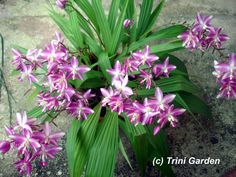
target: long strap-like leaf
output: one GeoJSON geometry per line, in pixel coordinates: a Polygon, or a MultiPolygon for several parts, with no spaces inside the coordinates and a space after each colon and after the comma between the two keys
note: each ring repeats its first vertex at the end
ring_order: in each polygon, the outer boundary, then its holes
{"type": "Polygon", "coordinates": [[[112,113],[109,110],[105,116],[100,128],[99,129],[95,142],[93,146],[90,154],[85,176],[88,177],[113,177],[114,175],[114,171],[116,162],[116,158],[118,150],[118,117],[117,113],[112,113]]]}

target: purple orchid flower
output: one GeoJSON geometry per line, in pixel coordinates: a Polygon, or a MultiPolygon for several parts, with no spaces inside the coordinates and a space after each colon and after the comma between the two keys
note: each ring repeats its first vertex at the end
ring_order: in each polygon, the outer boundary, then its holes
{"type": "Polygon", "coordinates": [[[113,82],[116,89],[116,92],[117,90],[119,94],[120,93],[126,97],[130,97],[128,96],[133,95],[133,92],[131,88],[126,86],[128,83],[128,75],[126,75],[123,80],[114,80],[113,82]]]}
{"type": "Polygon", "coordinates": [[[42,64],[44,61],[41,56],[42,50],[32,49],[33,50],[28,50],[27,55],[26,53],[26,58],[31,62],[31,66],[34,68],[38,66],[38,67],[42,67],[42,64]]]}
{"type": "Polygon", "coordinates": [[[136,125],[137,125],[137,124],[142,122],[142,114],[141,110],[140,110],[133,106],[133,102],[131,105],[125,106],[125,110],[126,114],[130,121],[132,123],[136,125]]]}
{"type": "Polygon", "coordinates": [[[71,102],[71,101],[73,97],[76,93],[75,89],[71,88],[73,87],[68,86],[64,91],[64,92],[59,95],[58,98],[64,99],[65,98],[67,102],[71,102]]]}
{"type": "Polygon", "coordinates": [[[176,127],[176,125],[178,122],[177,116],[178,116],[184,113],[185,111],[185,109],[179,109],[181,108],[174,109],[174,106],[172,105],[168,107],[165,112],[161,113],[160,117],[158,121],[158,126],[154,128],[154,135],[156,135],[163,126],[164,128],[164,126],[167,122],[171,122],[170,123],[172,127],[176,127]]]}
{"type": "Polygon", "coordinates": [[[115,111],[116,112],[120,115],[124,110],[124,98],[120,95],[116,95],[118,96],[113,96],[110,98],[110,102],[108,103],[111,109],[111,111],[115,111]]]}
{"type": "Polygon", "coordinates": [[[185,32],[184,32],[180,35],[177,37],[183,41],[183,47],[187,47],[186,48],[191,50],[193,49],[197,49],[199,46],[199,39],[197,35],[198,34],[196,34],[190,29],[188,30],[185,32]]]}
{"type": "Polygon", "coordinates": [[[88,103],[89,99],[90,99],[96,96],[94,95],[96,94],[91,94],[91,91],[93,90],[90,89],[88,90],[84,93],[83,94],[81,93],[77,93],[77,96],[81,102],[82,101],[85,105],[89,105],[89,101],[88,103]]]}
{"type": "Polygon", "coordinates": [[[146,89],[150,89],[152,84],[152,78],[153,80],[152,74],[145,71],[146,70],[141,70],[140,72],[141,74],[139,76],[144,79],[140,81],[140,84],[144,84],[142,83],[146,82],[146,89]]]}
{"type": "Polygon", "coordinates": [[[62,33],[56,32],[55,35],[56,39],[55,39],[51,41],[52,45],[59,46],[57,45],[63,44],[64,40],[64,39],[61,34],[62,33]]]}
{"type": "Polygon", "coordinates": [[[12,62],[13,66],[14,64],[17,70],[21,70],[22,68],[22,64],[24,64],[24,61],[22,59],[23,56],[21,52],[15,49],[12,49],[13,57],[14,60],[12,62]]]}
{"type": "Polygon", "coordinates": [[[209,29],[211,26],[211,21],[213,17],[214,16],[203,16],[202,14],[198,13],[196,17],[196,22],[193,27],[193,31],[194,31],[198,33],[200,32],[200,33],[205,30],[209,30],[209,29]]]}
{"type": "Polygon", "coordinates": [[[160,58],[155,55],[150,55],[150,47],[147,45],[144,50],[144,52],[140,51],[142,50],[133,53],[132,56],[139,61],[139,65],[143,65],[146,64],[150,67],[152,66],[152,62],[153,62],[159,59],[160,58]]]}
{"type": "Polygon", "coordinates": [[[60,63],[65,59],[62,58],[66,56],[66,53],[64,51],[60,50],[58,50],[58,46],[57,46],[52,43],[51,44],[47,46],[45,50],[43,50],[41,54],[42,58],[46,60],[48,63],[47,68],[49,73],[55,69],[58,65],[60,63]]]}
{"type": "Polygon", "coordinates": [[[14,131],[18,131],[20,132],[24,130],[26,130],[30,132],[31,134],[32,132],[32,130],[28,120],[26,112],[21,113],[23,114],[17,113],[16,114],[16,120],[17,124],[13,129],[14,131]]]}
{"type": "Polygon", "coordinates": [[[59,93],[63,94],[64,90],[68,88],[68,84],[66,75],[64,74],[66,73],[61,72],[59,73],[51,74],[48,76],[48,80],[50,84],[50,90],[51,92],[55,90],[59,93]]]}
{"type": "Polygon", "coordinates": [[[67,76],[68,78],[72,78],[73,80],[78,79],[83,80],[83,76],[82,75],[87,72],[91,70],[89,67],[83,65],[79,66],[78,63],[78,59],[76,57],[72,57],[70,65],[62,66],[61,68],[68,73],[67,76]]]}
{"type": "Polygon", "coordinates": [[[225,34],[222,34],[222,28],[217,28],[211,27],[209,31],[209,33],[206,38],[206,39],[208,42],[208,47],[214,46],[218,49],[221,49],[222,47],[222,42],[226,41],[230,38],[225,34]]]}
{"type": "Polygon", "coordinates": [[[54,158],[57,152],[58,153],[61,149],[62,151],[62,148],[58,146],[51,146],[46,144],[42,144],[40,150],[36,153],[39,154],[41,156],[41,160],[40,164],[43,166],[47,166],[48,164],[47,159],[54,159],[54,158]]]}
{"type": "Polygon", "coordinates": [[[165,96],[163,94],[162,90],[158,87],[157,87],[155,92],[155,96],[152,101],[151,99],[150,102],[150,103],[156,105],[159,111],[160,110],[164,111],[165,110],[169,107],[169,103],[170,103],[175,99],[175,95],[173,94],[169,94],[165,96]]]}
{"type": "Polygon", "coordinates": [[[138,71],[139,63],[140,62],[136,60],[132,57],[128,58],[127,58],[124,63],[124,70],[127,75],[129,71],[134,72],[134,71],[138,71]]]}
{"type": "Polygon", "coordinates": [[[153,105],[152,103],[151,105],[150,99],[149,101],[146,97],[144,100],[144,102],[145,103],[141,104],[137,102],[134,102],[133,104],[135,108],[137,108],[141,113],[142,111],[143,116],[142,114],[143,118],[142,123],[143,125],[148,124],[152,122],[152,118],[157,115],[159,114],[159,110],[158,112],[153,105]]]}
{"type": "Polygon", "coordinates": [[[35,156],[31,156],[29,152],[25,151],[27,152],[25,153],[23,158],[15,163],[15,165],[18,171],[22,174],[26,174],[27,177],[30,177],[32,171],[32,167],[31,163],[35,158],[35,156]]]}
{"type": "Polygon", "coordinates": [[[38,148],[40,148],[41,145],[40,145],[36,139],[32,138],[32,133],[31,133],[27,131],[26,131],[24,132],[22,133],[24,134],[17,134],[9,135],[9,137],[13,140],[15,144],[18,148],[18,153],[20,154],[24,154],[29,150],[27,149],[31,148],[36,152],[38,148]]]}
{"type": "Polygon", "coordinates": [[[114,96],[114,92],[112,88],[111,87],[107,90],[103,88],[100,89],[101,92],[103,96],[104,97],[102,101],[102,105],[103,107],[107,105],[110,101],[111,97],[114,96]]]}
{"type": "Polygon", "coordinates": [[[89,114],[93,114],[94,112],[91,108],[84,106],[84,104],[80,101],[76,102],[76,103],[74,102],[70,103],[67,108],[66,108],[69,114],[71,114],[71,115],[76,117],[80,120],[86,120],[89,114]]]}
{"type": "Polygon", "coordinates": [[[114,69],[107,69],[107,71],[111,76],[112,74],[112,84],[113,82],[113,85],[115,80],[119,80],[123,78],[125,75],[125,71],[122,67],[119,61],[116,61],[115,66],[114,64],[114,69]]]}
{"type": "Polygon", "coordinates": [[[37,139],[40,142],[44,144],[52,144],[56,146],[57,145],[57,141],[62,138],[65,134],[64,132],[59,132],[53,133],[51,132],[51,128],[48,122],[46,122],[43,127],[43,131],[41,132],[37,132],[33,134],[33,138],[37,139]]]}
{"type": "Polygon", "coordinates": [[[38,82],[37,78],[33,75],[32,68],[32,66],[31,65],[27,65],[23,64],[21,65],[22,67],[21,74],[22,74],[20,78],[19,76],[19,80],[22,81],[25,79],[23,78],[27,78],[29,81],[31,86],[32,82],[36,83],[38,82]]]}
{"type": "Polygon", "coordinates": [[[153,73],[154,73],[156,77],[158,77],[162,75],[166,76],[164,77],[169,77],[170,72],[176,69],[176,66],[169,64],[169,57],[167,57],[164,62],[163,64],[158,64],[153,67],[153,73]]]}
{"type": "Polygon", "coordinates": [[[4,154],[8,152],[10,150],[11,146],[10,142],[8,141],[2,140],[4,141],[0,141],[0,153],[4,154]]]}
{"type": "Polygon", "coordinates": [[[219,63],[216,61],[215,60],[214,64],[215,72],[214,70],[213,75],[215,75],[218,79],[218,81],[223,80],[221,81],[226,80],[229,78],[231,80],[235,79],[236,77],[236,54],[232,53],[233,54],[230,54],[227,61],[225,62],[219,63]]]}
{"type": "Polygon", "coordinates": [[[59,108],[59,103],[57,97],[53,96],[51,96],[49,92],[43,93],[45,92],[43,92],[39,94],[38,98],[38,102],[39,106],[43,107],[42,111],[45,112],[48,110],[52,110],[53,109],[57,110],[58,106],[59,108]]]}
{"type": "Polygon", "coordinates": [[[224,97],[222,98],[232,99],[236,99],[236,80],[232,80],[228,79],[229,80],[224,81],[224,83],[221,83],[220,91],[218,95],[217,94],[217,98],[221,98],[224,97]]]}

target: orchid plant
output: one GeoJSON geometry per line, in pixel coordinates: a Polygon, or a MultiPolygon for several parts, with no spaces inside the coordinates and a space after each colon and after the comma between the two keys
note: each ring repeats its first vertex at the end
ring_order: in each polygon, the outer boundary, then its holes
{"type": "MultiPolygon", "coordinates": [[[[119,149],[126,160],[128,165],[132,168],[121,139],[121,131],[125,134],[133,149],[142,176],[144,177],[147,165],[154,157],[167,157],[169,153],[164,128],[168,126],[174,127],[178,126],[178,118],[185,112],[201,114],[206,117],[212,116],[208,107],[198,96],[199,88],[190,81],[185,64],[175,56],[169,53],[186,48],[192,50],[199,49],[204,52],[210,48],[220,51],[222,47],[222,43],[228,39],[227,35],[223,34],[221,28],[216,28],[211,25],[212,16],[197,15],[196,21],[192,27],[187,27],[182,24],[154,29],[153,27],[166,1],[162,0],[154,9],[153,0],[142,0],[139,16],[136,11],[136,4],[134,0],[112,0],[108,16],[104,11],[101,0],[56,0],[56,6],[50,7],[50,15],[64,34],[56,33],[55,38],[41,49],[34,49],[28,50],[21,47],[16,47],[12,50],[14,59],[13,64],[20,75],[19,81],[28,80],[32,91],[30,97],[34,97],[38,105],[26,114],[17,113],[17,125],[12,127],[5,127],[9,139],[0,141],[0,152],[4,154],[11,148],[17,148],[19,160],[15,164],[20,173],[30,176],[32,168],[31,164],[37,158],[41,158],[41,165],[47,165],[47,159],[52,159],[61,148],[57,145],[64,132],[51,133],[50,123],[53,123],[60,113],[65,111],[74,118],[67,133],[66,146],[69,172],[71,177],[79,177],[83,174],[90,177],[108,177],[113,176],[118,152],[119,149]],[[36,122],[41,120],[41,124],[36,122]]],[[[226,62],[220,63],[216,61],[214,74],[217,78],[217,82],[221,85],[219,97],[235,98],[235,78],[236,74],[235,59],[235,54],[231,54],[226,62]]],[[[175,176],[165,159],[163,165],[157,167],[163,175],[168,177],[175,176]]]]}

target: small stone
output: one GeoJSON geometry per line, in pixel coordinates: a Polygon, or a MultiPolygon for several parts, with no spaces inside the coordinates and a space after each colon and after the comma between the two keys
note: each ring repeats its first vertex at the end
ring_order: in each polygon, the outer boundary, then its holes
{"type": "Polygon", "coordinates": [[[212,144],[217,144],[218,143],[218,139],[216,137],[212,137],[210,140],[212,144]]]}
{"type": "MultiPolygon", "coordinates": [[[[38,173],[35,173],[35,176],[38,176],[38,173]]],[[[1,175],[0,174],[0,176],[1,176],[1,175]]]]}
{"type": "Polygon", "coordinates": [[[46,172],[48,176],[49,175],[51,174],[51,171],[48,171],[46,172]]]}
{"type": "Polygon", "coordinates": [[[62,175],[62,171],[60,169],[57,173],[58,176],[62,175]]]}

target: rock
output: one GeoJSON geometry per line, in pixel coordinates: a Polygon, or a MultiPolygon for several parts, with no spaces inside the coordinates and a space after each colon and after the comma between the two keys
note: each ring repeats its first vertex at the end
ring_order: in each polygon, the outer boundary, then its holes
{"type": "Polygon", "coordinates": [[[62,175],[62,171],[60,169],[57,173],[58,176],[61,176],[62,175]]]}
{"type": "Polygon", "coordinates": [[[212,144],[217,144],[218,143],[218,139],[216,137],[212,137],[210,140],[212,144]]]}

